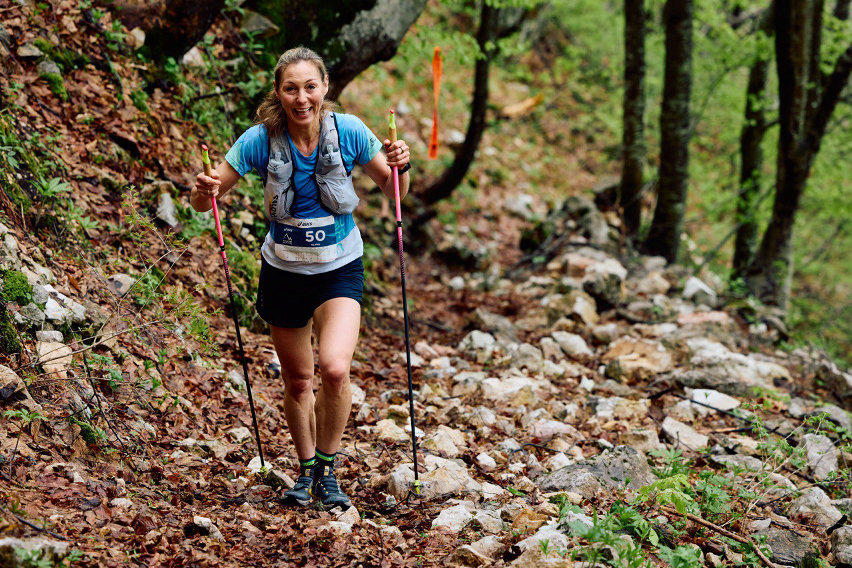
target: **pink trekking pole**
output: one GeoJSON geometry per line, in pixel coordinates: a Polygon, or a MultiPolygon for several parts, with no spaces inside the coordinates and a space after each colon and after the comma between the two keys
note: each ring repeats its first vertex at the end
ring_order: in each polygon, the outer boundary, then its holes
{"type": "MultiPolygon", "coordinates": [[[[221,254],[228,288],[231,307],[241,359],[245,383],[249,400],[256,440],[262,468],[265,468],[258,425],[256,416],[251,387],[249,379],[246,359],[238,321],[238,315],[225,248],[216,198],[211,197],[212,206],[221,254]]],[[[212,166],[209,158],[208,147],[202,144],[202,158],[205,175],[212,177],[212,166]]]]}
{"type": "MultiPolygon", "coordinates": [[[[418,470],[415,419],[414,414],[412,372],[410,350],[409,325],[405,280],[405,267],[403,249],[403,239],[401,213],[401,202],[399,188],[399,175],[397,166],[393,166],[392,170],[393,174],[396,210],[398,242],[398,250],[400,265],[405,337],[410,417],[414,472],[414,491],[416,495],[420,495],[420,484],[418,470]]],[[[389,120],[389,139],[392,144],[397,141],[397,136],[394,111],[390,109],[389,120]]]]}

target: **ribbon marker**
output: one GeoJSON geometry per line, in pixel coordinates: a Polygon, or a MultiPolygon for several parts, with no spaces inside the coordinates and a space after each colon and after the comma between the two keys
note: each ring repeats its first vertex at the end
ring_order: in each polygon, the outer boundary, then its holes
{"type": "Polygon", "coordinates": [[[432,65],[433,77],[433,95],[434,99],[433,120],[433,125],[429,144],[428,155],[428,159],[437,159],[438,155],[438,109],[442,70],[441,47],[435,46],[432,65]]]}

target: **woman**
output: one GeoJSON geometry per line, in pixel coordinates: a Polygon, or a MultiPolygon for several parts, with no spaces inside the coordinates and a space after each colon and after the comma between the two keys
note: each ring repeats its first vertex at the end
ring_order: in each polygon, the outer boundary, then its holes
{"type": "Polygon", "coordinates": [[[314,497],[325,507],[348,506],[351,502],[339,486],[334,475],[334,461],[351,409],[350,366],[359,333],[363,278],[363,242],[351,214],[358,200],[349,175],[357,162],[390,199],[394,197],[392,166],[400,168],[400,198],[408,192],[409,149],[403,140],[383,143],[355,116],[332,112],[324,97],[328,90],[328,76],[322,59],[312,50],[301,47],[284,52],[274,68],[274,87],[257,111],[256,124],[243,133],[210,177],[199,172],[190,199],[196,212],[212,209],[211,197],[219,197],[231,189],[241,176],[255,168],[265,182],[265,208],[271,226],[263,244],[257,304],[258,313],[270,326],[271,336],[281,362],[285,386],[285,415],[300,463],[298,482],[284,496],[291,505],[308,505],[314,497]],[[314,364],[312,346],[312,328],[317,334],[321,383],[315,398],[313,390],[314,364]]]}

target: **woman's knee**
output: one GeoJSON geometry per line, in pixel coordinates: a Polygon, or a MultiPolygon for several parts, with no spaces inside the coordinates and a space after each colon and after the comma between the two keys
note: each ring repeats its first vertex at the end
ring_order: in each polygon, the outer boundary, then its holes
{"type": "Polygon", "coordinates": [[[327,361],[320,361],[320,370],[323,383],[323,386],[327,385],[331,388],[340,389],[349,381],[350,361],[343,359],[334,359],[327,361]]]}
{"type": "Polygon", "coordinates": [[[312,392],[313,386],[313,374],[301,373],[285,373],[285,389],[287,394],[293,398],[298,399],[312,392]]]}

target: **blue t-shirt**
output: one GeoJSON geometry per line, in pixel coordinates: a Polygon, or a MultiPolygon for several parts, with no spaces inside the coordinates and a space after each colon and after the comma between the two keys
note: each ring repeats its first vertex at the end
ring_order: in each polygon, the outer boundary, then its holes
{"type": "MultiPolygon", "coordinates": [[[[266,261],[277,268],[293,272],[312,274],[333,270],[363,255],[363,244],[352,215],[334,215],[325,208],[320,201],[318,188],[313,177],[317,159],[317,149],[309,156],[302,155],[287,136],[294,165],[294,176],[295,196],[292,209],[292,217],[303,221],[292,223],[292,230],[297,240],[310,241],[321,235],[324,239],[333,237],[335,251],[333,260],[313,261],[308,257],[300,260],[284,260],[276,255],[272,229],[267,235],[262,248],[262,253],[266,261]]],[[[371,161],[382,147],[381,143],[359,118],[353,115],[335,113],[340,141],[341,154],[347,171],[351,171],[355,164],[363,165],[371,161]]],[[[266,184],[270,145],[265,125],[254,125],[244,132],[224,157],[241,177],[252,170],[256,170],[266,184]]]]}

